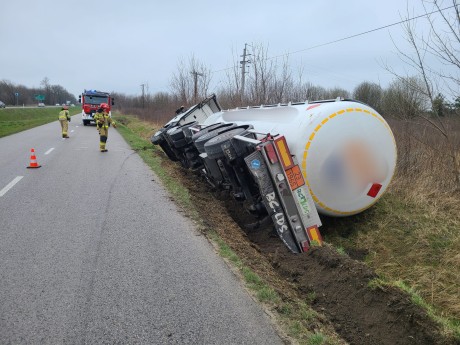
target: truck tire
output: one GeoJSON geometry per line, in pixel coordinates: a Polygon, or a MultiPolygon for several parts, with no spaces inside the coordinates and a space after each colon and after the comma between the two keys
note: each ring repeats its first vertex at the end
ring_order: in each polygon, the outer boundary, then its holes
{"type": "Polygon", "coordinates": [[[226,124],[221,123],[217,123],[215,124],[214,124],[202,129],[196,133],[192,135],[192,141],[194,141],[196,140],[203,135],[208,133],[213,130],[222,126],[226,124]]]}
{"type": "Polygon", "coordinates": [[[166,140],[162,141],[159,144],[162,149],[168,157],[169,159],[173,161],[177,161],[179,160],[171,148],[166,140]]]}
{"type": "Polygon", "coordinates": [[[205,143],[212,138],[222,133],[232,129],[237,126],[235,125],[237,124],[230,123],[228,124],[224,124],[212,130],[197,138],[194,142],[195,146],[200,153],[204,153],[206,152],[204,148],[205,143]]]}
{"type": "Polygon", "coordinates": [[[161,131],[157,131],[151,138],[151,140],[152,144],[157,145],[158,145],[165,140],[164,139],[162,135],[163,133],[163,131],[159,130],[161,131]]]}
{"type": "Polygon", "coordinates": [[[221,147],[223,144],[231,139],[236,135],[240,135],[247,130],[245,129],[247,128],[237,127],[230,130],[224,132],[210,139],[204,144],[204,148],[207,155],[209,159],[216,159],[224,157],[224,154],[221,147]]]}
{"type": "Polygon", "coordinates": [[[167,143],[172,146],[173,144],[173,143],[170,136],[171,133],[175,132],[178,127],[179,126],[175,126],[168,128],[164,133],[164,138],[167,143]]]}
{"type": "Polygon", "coordinates": [[[173,144],[175,148],[181,148],[187,145],[188,144],[185,138],[184,138],[182,139],[181,139],[173,141],[173,144]]]}
{"type": "Polygon", "coordinates": [[[196,124],[196,120],[195,122],[191,122],[180,126],[174,131],[169,134],[170,137],[173,142],[180,140],[185,138],[184,129],[196,124]]]}

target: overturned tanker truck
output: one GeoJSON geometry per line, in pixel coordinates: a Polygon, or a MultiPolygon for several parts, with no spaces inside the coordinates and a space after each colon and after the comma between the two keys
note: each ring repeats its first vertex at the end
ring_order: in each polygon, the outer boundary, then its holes
{"type": "Polygon", "coordinates": [[[396,145],[391,129],[383,118],[372,108],[361,102],[339,98],[331,100],[270,105],[252,106],[227,110],[222,110],[214,94],[184,112],[177,115],[151,137],[152,143],[161,147],[168,157],[201,176],[215,189],[228,192],[249,213],[259,220],[271,220],[277,233],[286,246],[294,253],[306,252],[311,245],[321,245],[322,241],[319,229],[321,222],[318,213],[338,217],[357,214],[370,207],[381,197],[391,181],[396,165],[396,145]]]}

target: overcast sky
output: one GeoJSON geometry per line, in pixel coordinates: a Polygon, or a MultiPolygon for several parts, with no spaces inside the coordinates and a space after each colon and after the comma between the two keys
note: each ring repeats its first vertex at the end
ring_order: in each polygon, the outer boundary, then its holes
{"type": "MultiPolygon", "coordinates": [[[[170,81],[180,59],[187,61],[193,55],[213,71],[218,71],[232,66],[235,53],[241,56],[245,43],[263,44],[268,50],[268,55],[273,56],[303,50],[290,55],[289,60],[293,70],[304,69],[302,79],[327,88],[337,86],[352,91],[355,86],[364,81],[380,83],[385,88],[393,77],[381,66],[385,63],[402,72],[405,66],[400,62],[391,38],[404,48],[402,25],[395,26],[336,43],[313,49],[308,48],[394,23],[409,15],[416,16],[425,13],[420,0],[294,0],[245,0],[220,1],[196,0],[134,0],[126,1],[112,0],[3,0],[0,9],[0,78],[29,87],[39,87],[44,77],[48,77],[51,84],[60,84],[76,96],[85,89],[120,92],[130,95],[141,94],[141,84],[148,84],[148,92],[170,91],[170,81]]],[[[213,93],[225,78],[225,71],[213,73],[211,86],[213,93]]],[[[424,20],[419,19],[416,26],[419,31],[424,31],[424,20]]],[[[443,7],[452,5],[450,1],[444,0],[443,7]]]]}

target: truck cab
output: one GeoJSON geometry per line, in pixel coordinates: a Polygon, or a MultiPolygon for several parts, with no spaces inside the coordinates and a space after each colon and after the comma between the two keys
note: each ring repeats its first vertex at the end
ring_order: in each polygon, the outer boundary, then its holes
{"type": "Polygon", "coordinates": [[[79,101],[82,105],[82,120],[84,127],[94,121],[94,115],[99,107],[101,103],[107,103],[110,108],[109,112],[109,116],[111,116],[111,106],[114,105],[114,101],[113,97],[111,97],[110,93],[94,90],[85,90],[79,97],[79,101]]]}

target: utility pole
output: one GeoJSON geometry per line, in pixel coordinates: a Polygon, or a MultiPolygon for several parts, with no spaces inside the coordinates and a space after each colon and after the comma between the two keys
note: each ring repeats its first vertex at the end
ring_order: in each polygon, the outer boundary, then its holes
{"type": "Polygon", "coordinates": [[[244,93],[245,85],[245,76],[247,72],[246,71],[246,64],[251,62],[248,58],[247,60],[247,56],[249,56],[252,54],[247,54],[247,43],[245,43],[245,48],[244,46],[243,55],[240,57],[244,58],[240,62],[242,71],[241,78],[241,89],[240,94],[241,102],[243,102],[244,93]]]}
{"type": "Polygon", "coordinates": [[[194,104],[198,103],[197,102],[198,85],[197,80],[198,80],[198,76],[203,76],[203,74],[198,72],[194,70],[191,72],[190,72],[194,77],[194,104]]]}
{"type": "Polygon", "coordinates": [[[144,90],[145,84],[142,84],[140,85],[142,89],[142,107],[144,110],[145,102],[145,97],[144,90]]]}

